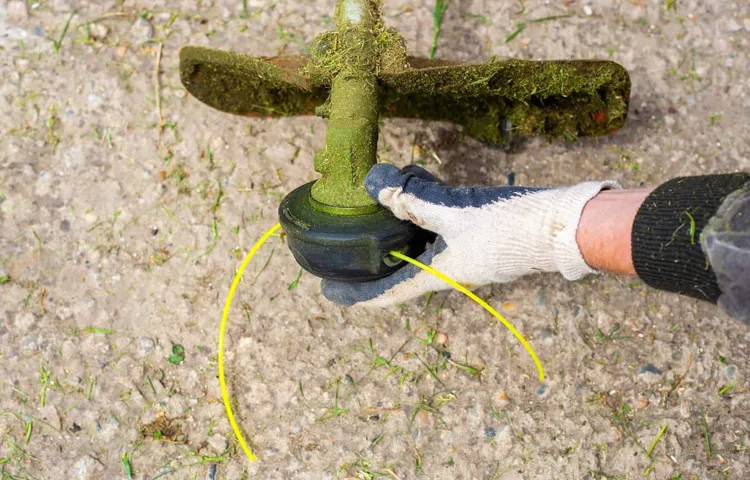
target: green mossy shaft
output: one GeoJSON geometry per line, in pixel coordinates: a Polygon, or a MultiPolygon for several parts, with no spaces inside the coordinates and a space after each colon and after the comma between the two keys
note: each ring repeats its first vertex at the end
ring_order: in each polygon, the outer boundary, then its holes
{"type": "Polygon", "coordinates": [[[374,76],[356,75],[341,73],[334,81],[331,91],[329,120],[325,147],[315,153],[315,170],[321,174],[321,178],[313,185],[312,195],[315,200],[325,205],[346,208],[368,207],[375,203],[364,190],[364,178],[371,166],[376,163],[379,107],[377,83],[374,76]]]}
{"type": "Polygon", "coordinates": [[[329,119],[326,146],[315,154],[315,170],[322,175],[313,187],[311,194],[314,200],[326,206],[341,209],[370,209],[377,203],[367,195],[364,186],[364,177],[377,160],[378,121],[380,109],[380,97],[376,73],[378,52],[374,45],[375,33],[373,29],[381,24],[378,4],[370,0],[340,0],[336,10],[337,36],[335,41],[347,46],[337,54],[337,62],[340,66],[332,83],[329,99],[323,108],[329,119]]]}

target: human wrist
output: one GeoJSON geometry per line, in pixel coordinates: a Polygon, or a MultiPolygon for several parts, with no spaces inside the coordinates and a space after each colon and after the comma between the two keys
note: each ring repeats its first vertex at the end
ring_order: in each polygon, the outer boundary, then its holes
{"type": "Polygon", "coordinates": [[[596,197],[607,191],[617,191],[621,188],[617,182],[610,181],[602,182],[585,182],[569,187],[559,189],[559,195],[551,206],[550,211],[550,222],[545,226],[552,235],[553,239],[553,252],[556,269],[568,280],[577,280],[588,274],[596,272],[596,267],[587,262],[577,242],[577,231],[586,206],[596,197]]]}
{"type": "Polygon", "coordinates": [[[640,207],[653,189],[632,189],[630,190],[604,190],[590,200],[583,209],[576,233],[576,242],[585,261],[592,269],[623,275],[635,275],[635,269],[632,258],[632,247],[631,243],[633,223],[640,207]]]}

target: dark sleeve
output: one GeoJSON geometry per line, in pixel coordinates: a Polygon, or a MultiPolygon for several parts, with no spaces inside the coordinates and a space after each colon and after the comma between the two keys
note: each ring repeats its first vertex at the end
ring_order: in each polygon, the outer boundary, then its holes
{"type": "Polygon", "coordinates": [[[710,264],[701,247],[700,234],[728,195],[741,188],[750,181],[750,175],[746,173],[737,173],[677,178],[666,182],[653,191],[639,209],[634,222],[632,232],[632,257],[637,275],[648,285],[658,289],[682,294],[716,303],[722,293],[710,264]]]}

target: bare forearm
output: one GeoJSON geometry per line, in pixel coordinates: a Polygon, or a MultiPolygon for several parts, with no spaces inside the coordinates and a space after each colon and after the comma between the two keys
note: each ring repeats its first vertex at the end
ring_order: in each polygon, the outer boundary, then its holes
{"type": "Polygon", "coordinates": [[[675,178],[654,189],[622,190],[604,190],[588,201],[581,214],[576,233],[576,243],[586,264],[593,269],[623,275],[636,275],[651,287],[717,303],[738,320],[750,324],[750,256],[747,252],[750,231],[750,174],[735,173],[675,178]]]}

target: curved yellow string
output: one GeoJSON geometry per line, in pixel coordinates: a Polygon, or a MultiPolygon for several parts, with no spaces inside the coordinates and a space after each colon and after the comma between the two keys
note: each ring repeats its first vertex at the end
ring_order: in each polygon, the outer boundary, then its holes
{"type": "MultiPolygon", "coordinates": [[[[253,246],[244,259],[236,273],[229,290],[224,307],[220,325],[218,347],[218,369],[221,395],[231,427],[241,447],[251,462],[258,460],[247,444],[237,423],[231,406],[225,377],[224,358],[225,337],[232,300],[246,268],[254,256],[261,247],[281,226],[278,222],[262,236],[253,246]]],[[[537,368],[540,381],[544,380],[544,371],[540,360],[531,346],[513,325],[487,303],[463,286],[446,275],[429,266],[396,251],[391,251],[391,255],[416,266],[441,279],[474,301],[496,318],[515,336],[531,356],[537,368]]]]}
{"type": "Polygon", "coordinates": [[[250,448],[247,444],[235,419],[231,406],[225,377],[224,362],[224,350],[226,329],[231,305],[234,296],[245,269],[257,251],[281,226],[278,222],[260,238],[253,246],[241,264],[232,282],[224,307],[220,326],[218,348],[218,369],[221,395],[230,424],[240,445],[250,461],[253,462],[258,459],[252,452],[250,448]]]}
{"type": "Polygon", "coordinates": [[[433,275],[442,280],[471,299],[500,321],[518,340],[528,352],[533,360],[537,368],[540,382],[545,379],[543,367],[540,360],[531,346],[515,327],[492,307],[465,287],[443,273],[436,270],[435,269],[401,253],[396,251],[391,251],[390,255],[407,262],[433,275]]]}

